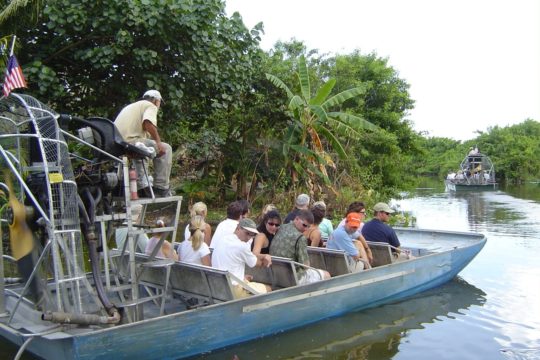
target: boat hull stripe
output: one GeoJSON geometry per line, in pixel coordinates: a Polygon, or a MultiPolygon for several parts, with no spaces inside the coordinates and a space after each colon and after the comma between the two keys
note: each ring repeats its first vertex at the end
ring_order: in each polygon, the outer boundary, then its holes
{"type": "Polygon", "coordinates": [[[266,309],[283,304],[299,301],[307,298],[320,296],[349,289],[391,279],[394,278],[411,274],[415,272],[413,268],[412,270],[398,272],[381,276],[347,284],[330,288],[284,298],[253,305],[243,306],[243,312],[246,313],[266,309]]]}

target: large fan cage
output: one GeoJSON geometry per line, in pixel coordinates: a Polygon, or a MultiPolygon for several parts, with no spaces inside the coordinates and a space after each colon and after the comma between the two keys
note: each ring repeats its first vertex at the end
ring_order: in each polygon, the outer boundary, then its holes
{"type": "Polygon", "coordinates": [[[47,106],[30,96],[17,94],[0,99],[0,160],[2,167],[9,169],[15,179],[15,191],[21,202],[32,206],[36,213],[36,222],[44,234],[45,241],[35,244],[42,247],[37,265],[41,268],[35,273],[47,278],[52,275],[54,279],[54,289],[48,295],[47,310],[66,311],[82,314],[81,288],[86,280],[84,269],[82,244],[78,211],[77,188],[70,160],[67,144],[61,132],[57,121],[58,115],[47,106]]]}

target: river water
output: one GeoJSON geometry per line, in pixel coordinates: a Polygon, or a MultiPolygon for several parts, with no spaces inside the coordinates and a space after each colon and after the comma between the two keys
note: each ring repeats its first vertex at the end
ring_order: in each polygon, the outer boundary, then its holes
{"type": "MultiPolygon", "coordinates": [[[[452,282],[403,301],[324,321],[305,327],[200,356],[197,359],[249,359],[460,359],[540,359],[540,185],[532,184],[517,188],[507,188],[503,191],[446,193],[440,183],[431,183],[392,203],[400,210],[414,215],[418,228],[481,232],[487,236],[488,242],[480,254],[452,282]]],[[[0,340],[1,359],[11,359],[17,350],[0,340]]],[[[227,331],[225,323],[223,331],[227,331]]]]}
{"type": "Polygon", "coordinates": [[[310,326],[237,346],[221,351],[197,357],[200,359],[233,359],[235,355],[240,359],[430,359],[540,359],[540,186],[533,184],[518,188],[508,188],[504,191],[445,193],[443,186],[431,184],[398,201],[393,201],[394,206],[416,217],[416,226],[420,228],[481,232],[487,236],[488,242],[480,254],[452,281],[445,285],[403,301],[320,322],[310,326]]]}

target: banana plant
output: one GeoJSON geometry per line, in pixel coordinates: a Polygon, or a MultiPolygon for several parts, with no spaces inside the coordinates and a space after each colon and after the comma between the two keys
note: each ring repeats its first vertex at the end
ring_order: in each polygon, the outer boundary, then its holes
{"type": "Polygon", "coordinates": [[[300,94],[294,94],[284,82],[272,74],[266,74],[266,78],[275,86],[285,91],[288,98],[288,111],[291,118],[291,124],[285,133],[282,151],[286,165],[290,169],[293,182],[304,181],[308,188],[313,191],[320,188],[321,182],[328,186],[332,186],[328,176],[327,167],[336,167],[331,154],[326,149],[330,149],[342,159],[346,159],[348,155],[342,143],[349,140],[358,140],[362,132],[366,130],[376,130],[377,127],[360,116],[339,111],[339,105],[347,100],[363,94],[365,90],[364,86],[352,88],[331,96],[336,80],[331,78],[321,86],[313,97],[305,56],[300,56],[297,74],[300,85],[300,94]]]}
{"type": "Polygon", "coordinates": [[[0,28],[7,26],[15,25],[19,22],[23,23],[28,21],[33,22],[37,21],[45,4],[45,0],[12,0],[10,1],[0,0],[0,28]]]}

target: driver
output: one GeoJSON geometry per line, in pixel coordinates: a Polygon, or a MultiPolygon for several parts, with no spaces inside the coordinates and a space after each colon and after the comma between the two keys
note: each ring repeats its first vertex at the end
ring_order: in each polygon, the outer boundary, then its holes
{"type": "MultiPolygon", "coordinates": [[[[153,191],[156,197],[165,197],[171,195],[170,186],[169,182],[172,164],[172,149],[170,145],[161,141],[157,125],[157,114],[163,100],[159,91],[155,90],[148,90],[144,94],[142,99],[126,106],[121,110],[114,122],[117,128],[126,142],[133,143],[140,142],[147,146],[155,149],[157,154],[153,160],[154,174],[153,191]]],[[[150,191],[143,178],[144,172],[139,161],[136,162],[138,177],[137,181],[140,195],[150,197],[150,191]]]]}

